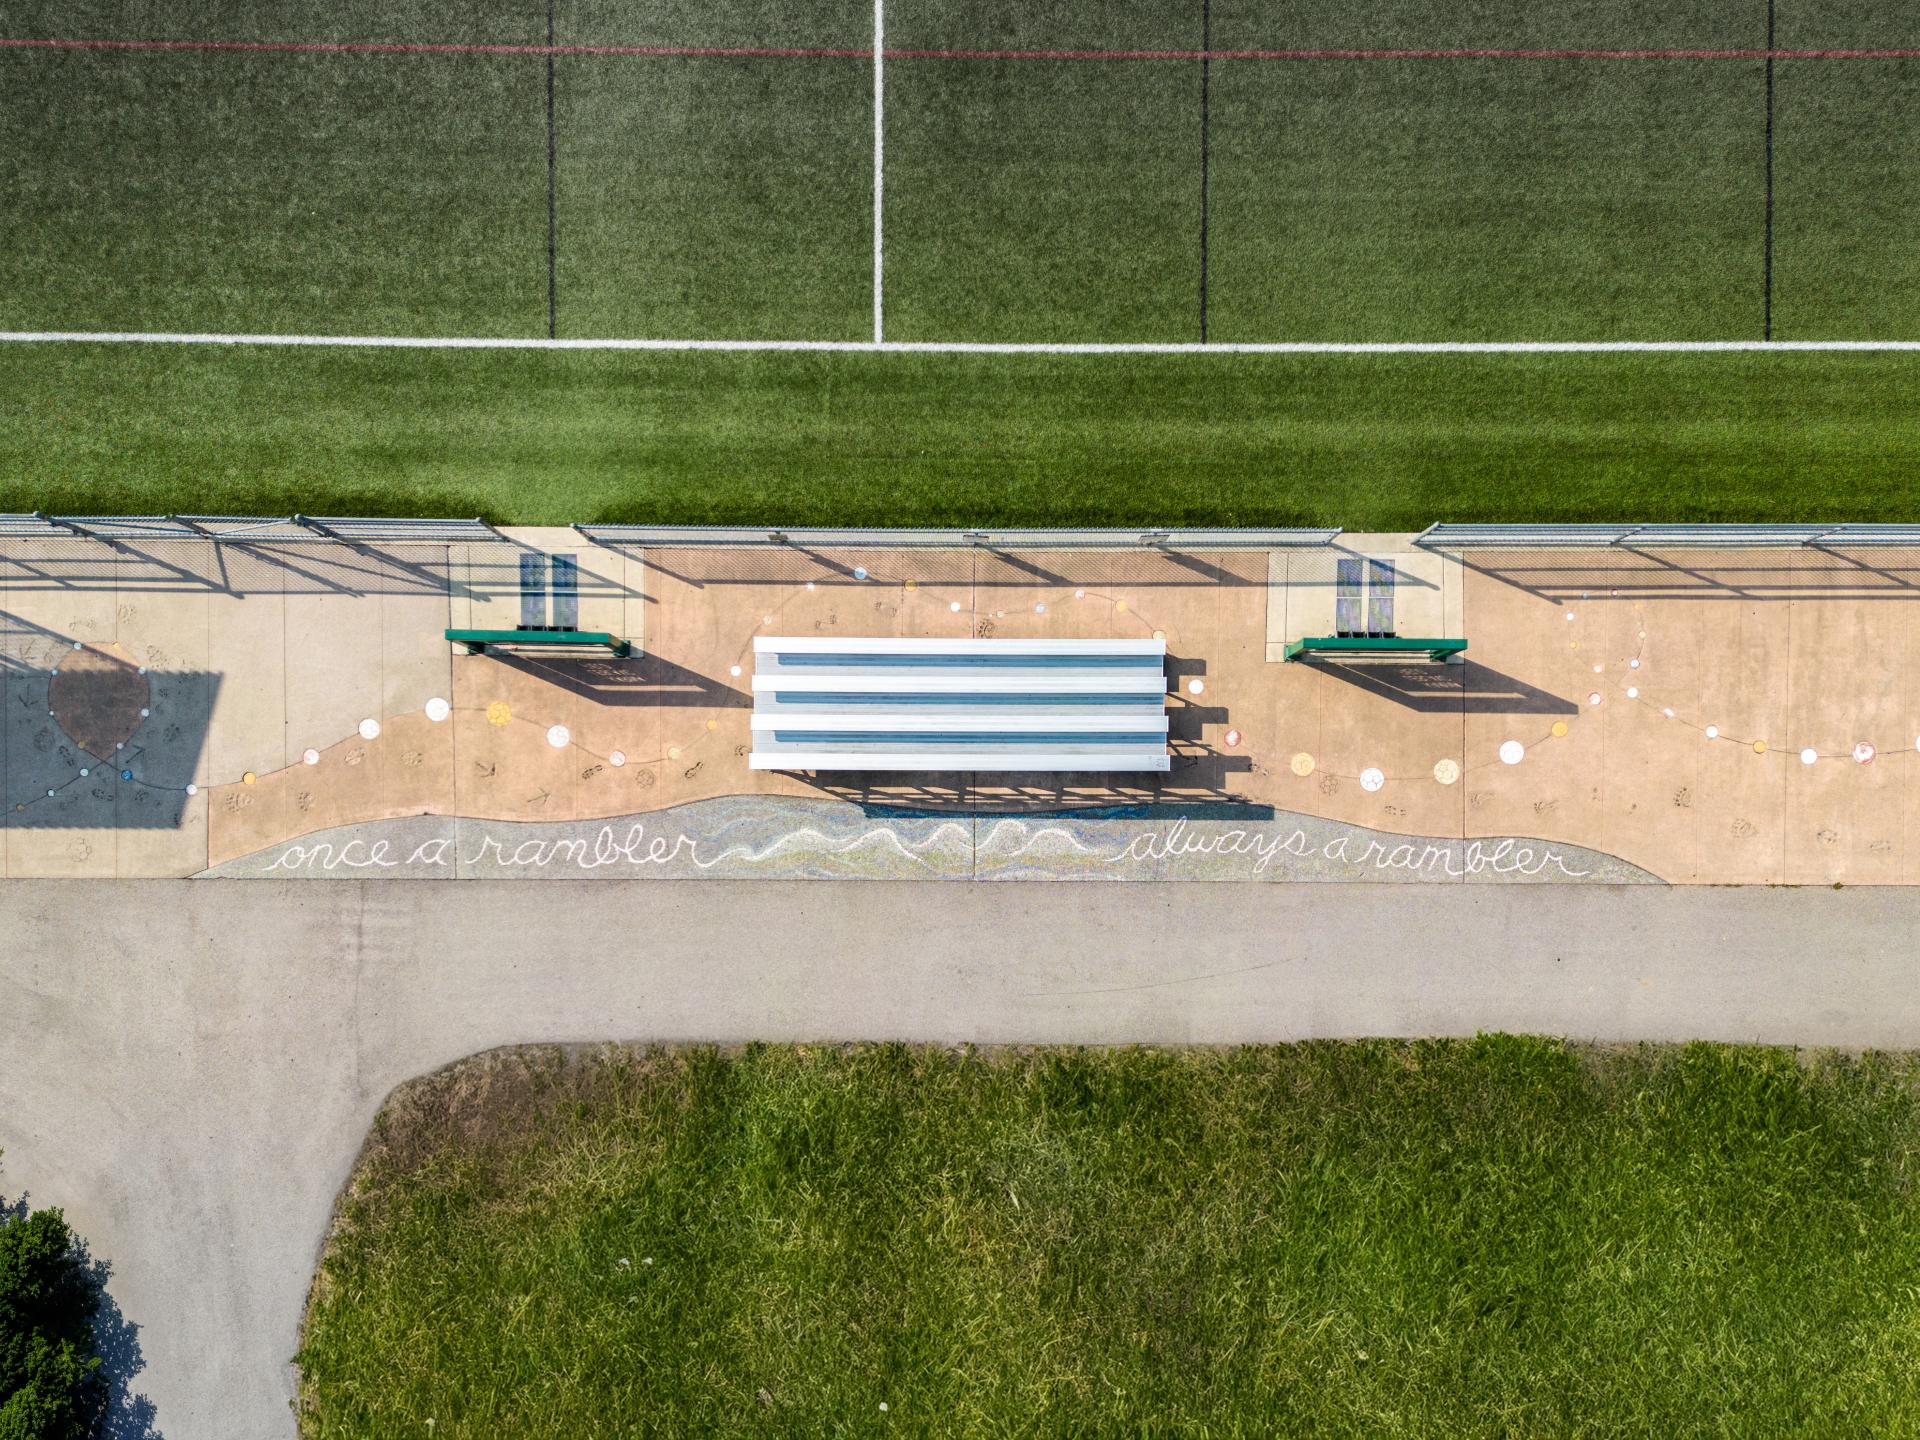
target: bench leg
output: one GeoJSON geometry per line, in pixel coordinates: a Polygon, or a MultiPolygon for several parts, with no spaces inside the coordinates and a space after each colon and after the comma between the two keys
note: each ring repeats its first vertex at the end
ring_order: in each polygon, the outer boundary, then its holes
{"type": "Polygon", "coordinates": [[[612,655],[617,658],[628,658],[631,654],[631,643],[623,639],[616,642],[611,650],[612,655]]]}

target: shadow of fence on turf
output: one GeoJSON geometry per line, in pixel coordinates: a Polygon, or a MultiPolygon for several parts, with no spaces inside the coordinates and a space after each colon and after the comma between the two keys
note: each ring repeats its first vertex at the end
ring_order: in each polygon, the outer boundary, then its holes
{"type": "Polygon", "coordinates": [[[1920,600],[1920,547],[1890,546],[1848,547],[1811,544],[1793,547],[1660,549],[1631,546],[1458,551],[1458,561],[1473,571],[1558,605],[1594,598],[1777,601],[1820,599],[1870,601],[1920,600]]]}
{"type": "MultiPolygon", "coordinates": [[[[63,537],[0,540],[0,586],[11,592],[204,593],[238,597],[254,594],[312,594],[357,597],[386,595],[442,595],[481,602],[519,595],[520,557],[532,548],[507,539],[456,543],[376,543],[321,540],[295,544],[226,540],[150,542],[63,537]]],[[[576,575],[581,598],[599,595],[635,596],[640,592],[583,566],[576,575]]]]}
{"type": "Polygon", "coordinates": [[[602,547],[641,561],[651,571],[691,587],[778,584],[851,587],[908,582],[929,588],[976,587],[982,592],[976,609],[991,610],[995,594],[1023,590],[1071,588],[1098,591],[1103,587],[1150,588],[1262,588],[1270,582],[1267,550],[1189,552],[1150,548],[1011,551],[984,546],[963,548],[811,547],[796,545],[645,547],[602,541],[602,547]]]}

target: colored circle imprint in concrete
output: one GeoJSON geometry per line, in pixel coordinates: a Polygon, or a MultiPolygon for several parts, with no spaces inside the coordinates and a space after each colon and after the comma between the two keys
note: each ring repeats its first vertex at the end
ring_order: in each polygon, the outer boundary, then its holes
{"type": "Polygon", "coordinates": [[[1369,767],[1361,772],[1360,779],[1361,788],[1369,793],[1374,793],[1383,788],[1385,781],[1384,773],[1378,768],[1369,767]]]}
{"type": "Polygon", "coordinates": [[[549,745],[555,748],[564,748],[571,743],[571,736],[568,727],[557,724],[550,727],[545,735],[549,745]]]}
{"type": "Polygon", "coordinates": [[[1524,759],[1525,753],[1525,747],[1520,741],[1510,739],[1502,743],[1499,749],[1499,757],[1502,762],[1509,765],[1516,765],[1524,759]]]}
{"type": "Polygon", "coordinates": [[[488,723],[496,727],[504,727],[510,722],[512,714],[510,706],[506,702],[496,700],[488,705],[485,712],[488,723]]]}
{"type": "Polygon", "coordinates": [[[1852,752],[1852,757],[1856,763],[1864,765],[1872,762],[1877,754],[1875,747],[1870,743],[1862,741],[1854,746],[1852,752]]]}
{"type": "Polygon", "coordinates": [[[1564,738],[1569,732],[1569,727],[1565,721],[1554,721],[1551,727],[1551,734],[1556,738],[1564,738]]]}
{"type": "Polygon", "coordinates": [[[1806,747],[1800,753],[1800,759],[1803,765],[1810,766],[1816,763],[1819,757],[1817,751],[1811,747],[1806,747]]]}
{"type": "Polygon", "coordinates": [[[1455,784],[1459,780],[1461,771],[1458,762],[1450,758],[1442,758],[1433,767],[1433,777],[1440,785],[1447,786],[1455,784]]]}
{"type": "Polygon", "coordinates": [[[95,755],[108,755],[129,740],[138,728],[150,702],[148,678],[129,661],[100,649],[76,647],[49,679],[49,712],[59,726],[81,749],[95,755]]]}
{"type": "Polygon", "coordinates": [[[1303,778],[1312,774],[1315,767],[1315,759],[1310,753],[1300,752],[1292,756],[1290,763],[1290,768],[1293,774],[1303,778]]]}
{"type": "Polygon", "coordinates": [[[435,723],[443,722],[448,718],[451,712],[451,706],[445,698],[435,696],[429,699],[426,703],[424,709],[429,720],[435,723]]]}

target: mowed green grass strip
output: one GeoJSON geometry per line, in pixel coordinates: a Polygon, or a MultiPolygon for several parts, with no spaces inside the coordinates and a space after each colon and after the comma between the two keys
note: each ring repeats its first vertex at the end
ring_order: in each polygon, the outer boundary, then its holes
{"type": "Polygon", "coordinates": [[[606,521],[764,525],[1342,525],[1355,530],[1416,530],[1433,521],[1908,521],[1920,516],[1920,368],[1906,355],[1272,356],[992,356],[335,351],[63,345],[0,349],[0,511],[482,515],[506,524],[606,521]]]}
{"type": "Polygon", "coordinates": [[[323,1257],[301,1354],[305,1436],[679,1435],[1140,1433],[1223,1436],[1856,1435],[1909,1433],[1920,1424],[1920,1214],[1912,1201],[1920,1119],[1912,1060],[1820,1058],[1711,1046],[1598,1053],[1540,1040],[1488,1037],[1473,1042],[1333,1043],[1226,1051],[972,1054],[892,1047],[602,1055],[566,1071],[554,1053],[485,1057],[404,1091],[384,1110],[323,1257]]]}

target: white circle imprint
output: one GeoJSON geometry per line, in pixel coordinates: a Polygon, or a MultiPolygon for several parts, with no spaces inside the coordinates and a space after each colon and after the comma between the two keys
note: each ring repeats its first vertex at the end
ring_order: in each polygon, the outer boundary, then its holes
{"type": "Polygon", "coordinates": [[[865,567],[854,567],[853,575],[856,580],[866,580],[869,573],[865,567]]]}
{"type": "Polygon", "coordinates": [[[1718,738],[1720,732],[1717,726],[1713,725],[1709,725],[1705,727],[1704,735],[1710,740],[1718,738]]]}
{"type": "Polygon", "coordinates": [[[1809,747],[1801,750],[1799,757],[1802,764],[1808,766],[1815,764],[1819,758],[1816,749],[1809,747]]]}
{"type": "Polygon", "coordinates": [[[1629,699],[1636,699],[1640,696],[1637,687],[1628,687],[1626,693],[1629,699]]]}
{"type": "Polygon", "coordinates": [[[198,791],[197,784],[189,783],[186,787],[186,794],[190,796],[197,795],[198,791]]]}
{"type": "Polygon", "coordinates": [[[1205,686],[1202,680],[1196,678],[1189,681],[1187,688],[1189,693],[1196,696],[1201,694],[1205,691],[1205,686]]]}
{"type": "Polygon", "coordinates": [[[304,763],[310,766],[317,765],[320,759],[320,754],[317,749],[308,748],[303,751],[302,759],[304,763]]]}
{"type": "Polygon", "coordinates": [[[1225,744],[1230,748],[1237,747],[1241,740],[1241,733],[1236,729],[1229,729],[1224,738],[1225,744]]]}
{"type": "Polygon", "coordinates": [[[1639,658],[1636,657],[1629,660],[1629,664],[1630,668],[1636,669],[1640,668],[1641,662],[1639,658]]]}
{"type": "Polygon", "coordinates": [[[742,673],[742,667],[737,664],[730,666],[730,676],[738,678],[742,673]]]}
{"type": "Polygon", "coordinates": [[[816,589],[816,582],[810,580],[805,583],[805,590],[808,592],[814,592],[816,589]]]}
{"type": "Polygon", "coordinates": [[[625,766],[627,759],[624,752],[616,749],[609,754],[608,763],[616,768],[625,766]]]}
{"type": "Polygon", "coordinates": [[[1043,602],[1035,604],[1034,608],[1035,614],[1042,614],[1046,613],[1046,606],[1043,602]]]}
{"type": "Polygon", "coordinates": [[[1587,703],[1591,706],[1598,706],[1602,700],[1602,695],[1598,692],[1590,692],[1587,703]]]}
{"type": "Polygon", "coordinates": [[[952,601],[949,607],[951,612],[958,613],[962,608],[961,603],[957,601],[952,601]]]}
{"type": "Polygon", "coordinates": [[[361,720],[357,731],[363,739],[370,741],[376,739],[382,731],[378,721],[371,718],[361,720]]]}
{"type": "Polygon", "coordinates": [[[1441,785],[1452,785],[1460,779],[1460,765],[1451,758],[1443,758],[1433,766],[1433,777],[1441,785]]]}
{"type": "Polygon", "coordinates": [[[549,745],[555,748],[564,748],[571,742],[570,730],[564,725],[557,724],[550,727],[546,733],[546,738],[549,745]]]}
{"type": "Polygon", "coordinates": [[[1376,792],[1383,788],[1385,781],[1384,773],[1378,768],[1369,767],[1361,772],[1360,779],[1361,788],[1369,793],[1376,792]]]}
{"type": "Polygon", "coordinates": [[[1523,760],[1525,753],[1525,746],[1517,740],[1510,739],[1502,743],[1499,749],[1499,757],[1502,762],[1509,765],[1516,765],[1523,760]]]}
{"type": "Polygon", "coordinates": [[[435,696],[429,699],[424,706],[425,712],[430,721],[437,723],[445,721],[451,713],[450,703],[444,698],[435,696]]]}
{"type": "Polygon", "coordinates": [[[1852,756],[1856,763],[1864,765],[1872,762],[1877,754],[1875,747],[1870,743],[1862,741],[1853,747],[1852,756]]]}

